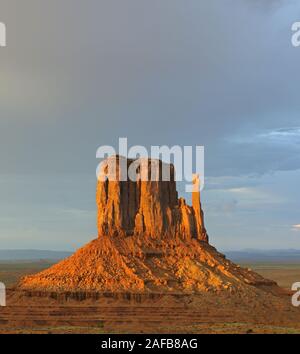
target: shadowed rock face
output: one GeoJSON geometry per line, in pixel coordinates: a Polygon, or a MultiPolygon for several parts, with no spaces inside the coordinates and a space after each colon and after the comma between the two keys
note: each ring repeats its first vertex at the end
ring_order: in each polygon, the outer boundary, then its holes
{"type": "Polygon", "coordinates": [[[103,162],[98,181],[96,198],[98,209],[98,235],[110,235],[123,234],[124,236],[141,234],[158,239],[168,235],[186,240],[195,239],[208,242],[208,237],[204,225],[203,213],[200,201],[200,185],[199,180],[195,175],[194,184],[194,191],[192,195],[192,206],[188,206],[183,198],[178,198],[176,187],[174,166],[157,160],[143,159],[132,160],[117,156],[113,156],[103,162]],[[130,174],[135,177],[124,180],[130,174]]]}

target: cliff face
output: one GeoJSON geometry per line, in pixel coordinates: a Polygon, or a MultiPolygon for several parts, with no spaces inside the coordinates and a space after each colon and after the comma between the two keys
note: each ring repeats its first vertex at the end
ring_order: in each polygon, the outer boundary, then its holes
{"type": "Polygon", "coordinates": [[[146,159],[130,160],[117,156],[113,156],[104,161],[98,178],[96,198],[98,209],[98,235],[122,235],[126,236],[143,234],[151,238],[159,239],[169,235],[173,237],[188,240],[195,239],[208,242],[208,237],[204,225],[204,220],[200,200],[200,183],[198,177],[194,177],[194,191],[192,195],[192,206],[188,206],[183,198],[178,198],[176,187],[174,166],[155,160],[146,159]],[[135,170],[133,181],[128,178],[125,182],[121,180],[133,166],[135,170]],[[163,179],[166,173],[169,177],[167,182],[163,179]]]}
{"type": "Polygon", "coordinates": [[[192,197],[192,206],[188,206],[183,198],[178,198],[176,188],[174,167],[157,160],[142,159],[134,161],[114,156],[105,161],[99,174],[96,197],[98,212],[98,238],[83,247],[70,257],[42,272],[23,278],[19,285],[27,291],[65,291],[130,292],[137,293],[162,292],[186,293],[213,291],[240,292],[246,298],[250,292],[256,293],[252,286],[275,286],[274,282],[265,279],[250,270],[244,269],[232,263],[208,243],[208,238],[204,225],[204,219],[200,199],[199,178],[195,176],[192,197]],[[125,175],[132,168],[136,171],[135,178],[126,179],[125,175]],[[168,170],[171,178],[167,182],[162,177],[168,170]],[[145,175],[152,178],[145,179],[145,175]]]}

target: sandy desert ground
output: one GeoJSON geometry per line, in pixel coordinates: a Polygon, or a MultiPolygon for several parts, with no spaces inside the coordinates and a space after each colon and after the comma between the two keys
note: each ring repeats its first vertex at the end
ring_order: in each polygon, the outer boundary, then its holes
{"type": "MultiPolygon", "coordinates": [[[[300,264],[257,263],[244,265],[256,271],[265,277],[277,281],[280,286],[287,290],[279,302],[272,300],[272,305],[268,304],[267,297],[260,300],[263,306],[257,307],[257,301],[242,305],[238,296],[229,296],[225,294],[214,294],[207,296],[195,295],[191,297],[180,294],[165,295],[157,294],[145,298],[126,294],[119,294],[112,297],[105,295],[98,299],[87,299],[83,301],[73,300],[56,300],[50,297],[25,297],[17,291],[8,290],[7,307],[0,309],[0,333],[300,333],[300,308],[294,308],[291,304],[291,294],[289,290],[292,283],[300,280],[300,264]]],[[[27,262],[23,263],[0,263],[0,278],[11,290],[21,276],[34,273],[48,267],[51,262],[27,262]]]]}

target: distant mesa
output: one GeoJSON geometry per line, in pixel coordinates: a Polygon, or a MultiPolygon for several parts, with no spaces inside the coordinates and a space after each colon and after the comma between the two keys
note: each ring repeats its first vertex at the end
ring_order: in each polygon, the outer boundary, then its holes
{"type": "MultiPolygon", "coordinates": [[[[255,291],[260,287],[272,289],[277,286],[275,282],[268,280],[249,270],[240,267],[229,261],[213,247],[209,243],[207,232],[204,223],[204,218],[198,185],[200,180],[195,175],[192,197],[192,206],[187,205],[184,199],[177,196],[174,165],[168,165],[170,172],[170,181],[163,181],[161,173],[163,162],[158,160],[154,163],[149,159],[139,159],[134,161],[141,176],[145,173],[158,173],[156,180],[148,181],[140,178],[125,181],[111,177],[105,168],[97,183],[96,201],[98,209],[97,220],[99,237],[83,247],[70,257],[37,274],[24,277],[19,284],[21,289],[43,291],[69,291],[126,292],[193,293],[212,291],[240,292],[247,293],[255,291]]],[[[119,172],[116,176],[121,176],[124,168],[128,169],[133,161],[117,156],[113,156],[104,161],[104,166],[113,162],[119,172]]]]}
{"type": "Polygon", "coordinates": [[[42,261],[57,261],[67,257],[71,255],[73,253],[69,252],[60,251],[38,250],[21,250],[5,249],[1,249],[0,252],[0,261],[10,261],[8,262],[15,261],[19,262],[42,261]]]}

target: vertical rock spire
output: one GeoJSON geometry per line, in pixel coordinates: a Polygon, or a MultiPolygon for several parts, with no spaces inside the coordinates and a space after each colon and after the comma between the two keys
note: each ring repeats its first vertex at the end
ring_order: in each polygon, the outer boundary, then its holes
{"type": "Polygon", "coordinates": [[[201,206],[200,189],[200,179],[198,174],[194,174],[193,176],[193,180],[192,201],[192,206],[194,211],[195,219],[195,225],[197,232],[197,239],[208,242],[208,238],[204,224],[204,214],[201,206]]]}

